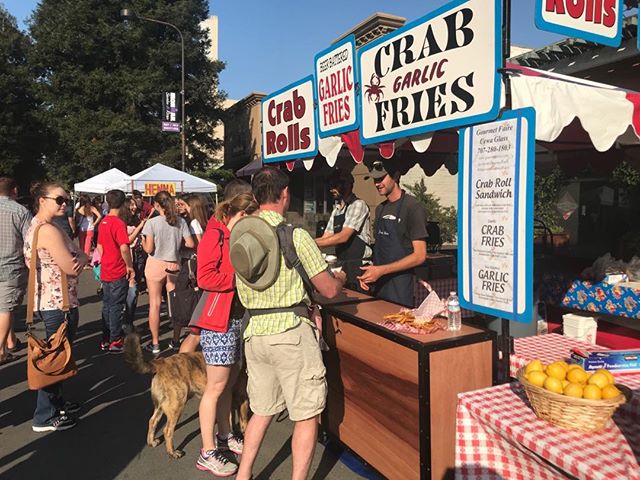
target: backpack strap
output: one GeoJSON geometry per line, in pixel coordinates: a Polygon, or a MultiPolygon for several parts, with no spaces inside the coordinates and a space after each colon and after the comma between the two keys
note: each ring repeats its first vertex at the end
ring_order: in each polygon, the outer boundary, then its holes
{"type": "MultiPolygon", "coordinates": [[[[297,227],[283,222],[276,226],[276,231],[279,247],[285,261],[285,266],[290,269],[294,268],[302,279],[305,290],[312,302],[316,290],[311,281],[297,253],[293,240],[293,234],[297,227]]],[[[302,302],[293,306],[261,309],[248,309],[249,315],[251,316],[292,312],[301,317],[311,318],[311,313],[309,307],[306,303],[302,302]]]]}
{"type": "Polygon", "coordinates": [[[316,290],[301,262],[294,245],[293,238],[293,234],[297,227],[283,222],[279,224],[276,228],[280,249],[285,261],[286,267],[290,269],[294,267],[302,279],[304,287],[311,300],[316,290]]]}

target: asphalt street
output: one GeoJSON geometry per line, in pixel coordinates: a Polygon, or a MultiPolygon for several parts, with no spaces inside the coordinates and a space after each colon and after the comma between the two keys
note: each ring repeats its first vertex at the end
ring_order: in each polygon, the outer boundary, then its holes
{"type": "MultiPolygon", "coordinates": [[[[133,374],[124,362],[122,355],[107,354],[99,349],[101,334],[100,310],[102,303],[96,292],[97,285],[88,271],[81,278],[80,324],[74,349],[79,369],[79,374],[65,384],[65,399],[83,403],[78,426],[65,432],[34,433],[30,427],[35,401],[35,392],[29,391],[26,382],[26,349],[20,350],[18,360],[0,367],[0,479],[22,480],[39,479],[47,480],[70,479],[139,479],[168,480],[211,478],[211,474],[196,470],[195,465],[201,444],[197,411],[199,399],[195,398],[189,400],[176,430],[174,441],[177,448],[185,451],[185,457],[176,460],[167,456],[163,443],[153,449],[145,444],[147,423],[153,409],[149,392],[150,377],[133,374]]],[[[290,479],[291,459],[290,441],[292,422],[285,420],[272,423],[253,471],[256,479],[290,479]]],[[[334,447],[326,447],[318,443],[310,476],[312,480],[330,479],[341,480],[364,478],[348,468],[338,457],[341,453],[334,447]]],[[[148,340],[146,295],[142,295],[136,324],[144,329],[142,341],[148,340]]],[[[169,322],[164,316],[162,324],[162,345],[166,347],[171,335],[169,322]]],[[[24,309],[17,314],[18,336],[24,341],[24,309]]],[[[37,334],[43,335],[42,324],[38,324],[37,334]]]]}

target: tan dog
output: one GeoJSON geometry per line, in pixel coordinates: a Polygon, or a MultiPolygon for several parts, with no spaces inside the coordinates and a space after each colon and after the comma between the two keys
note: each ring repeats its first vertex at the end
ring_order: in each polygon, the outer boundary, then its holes
{"type": "MultiPolygon", "coordinates": [[[[205,388],[207,380],[205,360],[202,352],[186,353],[180,353],[164,358],[158,358],[151,361],[145,361],[140,344],[140,337],[136,334],[130,334],[126,337],[124,352],[126,361],[135,372],[142,374],[152,373],[151,394],[154,405],[154,411],[149,421],[147,436],[147,444],[151,447],[156,447],[161,443],[155,436],[156,428],[163,414],[166,416],[166,424],[163,431],[167,453],[174,458],[181,458],[185,453],[173,448],[173,437],[176,425],[182,413],[187,400],[194,395],[201,396],[205,388]]],[[[246,391],[246,374],[243,368],[233,388],[232,401],[231,424],[233,429],[238,428],[244,433],[248,419],[248,399],[246,391]]]]}

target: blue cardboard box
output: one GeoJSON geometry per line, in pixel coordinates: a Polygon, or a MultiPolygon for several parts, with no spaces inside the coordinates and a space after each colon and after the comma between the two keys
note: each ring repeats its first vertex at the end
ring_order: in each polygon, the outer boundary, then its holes
{"type": "Polygon", "coordinates": [[[635,373],[640,372],[640,349],[618,350],[592,350],[586,351],[579,349],[572,349],[571,354],[571,359],[577,364],[581,365],[585,371],[592,371],[603,368],[611,372],[628,373],[635,373]]]}

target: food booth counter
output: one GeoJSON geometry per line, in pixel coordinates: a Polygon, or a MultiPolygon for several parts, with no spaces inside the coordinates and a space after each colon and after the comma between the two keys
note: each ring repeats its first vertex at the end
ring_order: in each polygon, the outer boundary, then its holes
{"type": "Polygon", "coordinates": [[[337,440],[388,479],[439,479],[452,475],[455,464],[455,423],[457,394],[491,386],[496,358],[496,333],[463,325],[459,332],[440,331],[430,334],[416,334],[400,333],[379,325],[385,315],[399,313],[399,305],[348,291],[341,300],[322,302],[324,336],[330,350],[325,353],[328,387],[327,407],[322,417],[322,423],[330,438],[337,440]]]}

